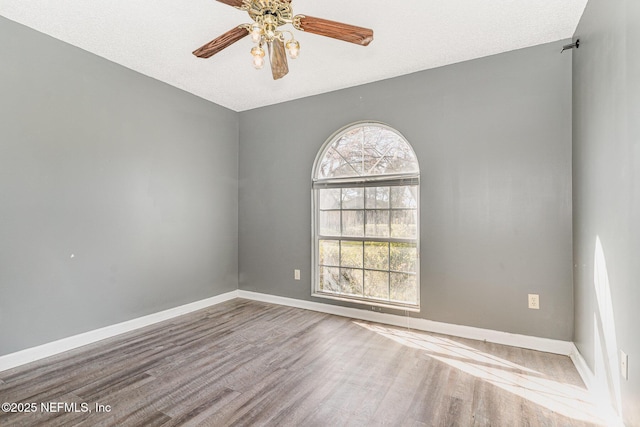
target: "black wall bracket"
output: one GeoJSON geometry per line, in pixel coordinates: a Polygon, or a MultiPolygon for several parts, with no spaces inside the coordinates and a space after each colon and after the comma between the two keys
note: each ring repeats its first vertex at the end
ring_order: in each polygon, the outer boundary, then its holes
{"type": "Polygon", "coordinates": [[[580,42],[580,41],[578,38],[574,43],[563,46],[561,53],[562,53],[566,50],[572,49],[575,48],[579,48],[580,42]]]}

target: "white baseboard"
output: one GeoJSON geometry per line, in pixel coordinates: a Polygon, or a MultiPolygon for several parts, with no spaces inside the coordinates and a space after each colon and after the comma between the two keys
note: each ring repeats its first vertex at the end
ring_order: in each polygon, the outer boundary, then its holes
{"type": "MultiPolygon", "coordinates": [[[[563,341],[509,333],[467,326],[450,324],[416,318],[364,310],[247,291],[237,290],[127,321],[62,339],[6,355],[0,357],[0,372],[124,333],[237,298],[242,298],[304,309],[362,320],[442,334],[558,354],[569,356],[589,391],[594,394],[595,376],[573,342],[563,341]]],[[[610,406],[602,410],[608,414],[612,426],[625,426],[610,406]]]]}
{"type": "Polygon", "coordinates": [[[589,367],[582,355],[574,344],[572,344],[573,349],[570,355],[569,355],[580,376],[589,392],[599,404],[599,408],[602,418],[608,421],[607,425],[614,427],[625,427],[624,423],[611,404],[609,404],[610,400],[602,396],[602,390],[598,390],[598,386],[595,375],[589,367]]]}
{"type": "Polygon", "coordinates": [[[102,328],[90,331],[6,355],[0,357],[0,372],[124,333],[237,298],[242,298],[304,309],[390,325],[478,340],[570,356],[578,353],[574,343],[509,333],[466,326],[456,325],[416,318],[376,312],[277,296],[241,290],[237,290],[163,311],[102,328]]]}
{"type": "Polygon", "coordinates": [[[572,343],[572,350],[569,355],[580,376],[584,383],[587,388],[591,390],[594,384],[594,375],[586,362],[576,346],[572,343]]]}
{"type": "Polygon", "coordinates": [[[83,333],[6,355],[0,357],[0,372],[9,369],[51,356],[108,338],[185,314],[237,298],[237,290],[226,293],[145,316],[83,333]]]}
{"type": "Polygon", "coordinates": [[[254,292],[239,290],[238,297],[253,300],[305,309],[352,318],[419,330],[424,331],[483,341],[563,355],[571,355],[575,348],[572,342],[516,334],[461,325],[450,324],[411,317],[369,311],[365,310],[320,303],[289,298],[254,292]]]}

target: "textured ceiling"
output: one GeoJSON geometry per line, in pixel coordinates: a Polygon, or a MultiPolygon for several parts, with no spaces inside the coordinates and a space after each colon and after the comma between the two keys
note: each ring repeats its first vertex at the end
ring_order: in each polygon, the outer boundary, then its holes
{"type": "Polygon", "coordinates": [[[246,13],[214,0],[28,0],[0,0],[0,15],[30,27],[134,70],[236,111],[241,111],[494,54],[572,37],[588,0],[292,0],[294,13],[330,19],[374,29],[374,40],[367,48],[297,31],[295,36],[301,43],[300,58],[290,62],[290,73],[281,80],[273,81],[267,65],[259,72],[251,66],[251,40],[247,37],[209,59],[198,59],[190,52],[226,31],[250,20],[246,13]]]}

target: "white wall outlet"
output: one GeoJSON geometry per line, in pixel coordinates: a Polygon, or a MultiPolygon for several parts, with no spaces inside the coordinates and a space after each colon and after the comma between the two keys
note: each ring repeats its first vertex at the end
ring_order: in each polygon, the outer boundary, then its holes
{"type": "Polygon", "coordinates": [[[537,294],[528,294],[528,308],[531,309],[540,309],[539,300],[539,295],[537,294]]]}
{"type": "Polygon", "coordinates": [[[628,380],[628,355],[626,354],[621,350],[620,351],[620,366],[621,376],[626,380],[628,380]]]}
{"type": "Polygon", "coordinates": [[[298,269],[294,269],[294,280],[301,280],[300,270],[298,269]]]}

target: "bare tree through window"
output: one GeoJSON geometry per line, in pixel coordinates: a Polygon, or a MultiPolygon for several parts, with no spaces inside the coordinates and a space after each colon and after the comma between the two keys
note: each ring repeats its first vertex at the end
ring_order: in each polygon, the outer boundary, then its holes
{"type": "Polygon", "coordinates": [[[314,167],[313,180],[314,224],[314,295],[355,301],[415,309],[419,308],[419,168],[416,156],[411,146],[401,134],[386,125],[379,123],[367,122],[354,124],[340,131],[327,141],[319,153],[314,167]]]}

